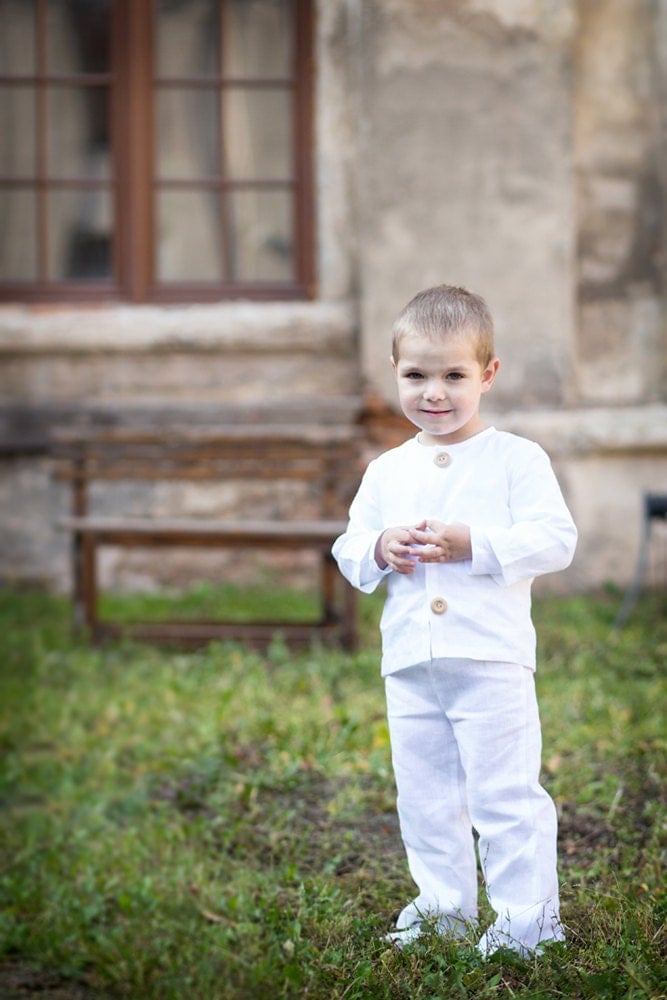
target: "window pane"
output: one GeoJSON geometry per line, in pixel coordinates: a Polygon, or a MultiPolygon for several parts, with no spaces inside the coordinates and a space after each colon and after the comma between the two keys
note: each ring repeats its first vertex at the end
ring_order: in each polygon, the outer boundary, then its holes
{"type": "Polygon", "coordinates": [[[47,37],[47,68],[49,73],[66,74],[99,73],[108,72],[110,68],[110,0],[48,0],[47,37]]]}
{"type": "Polygon", "coordinates": [[[291,76],[292,54],[292,3],[288,0],[229,0],[223,35],[223,67],[225,76],[233,78],[285,78],[291,76]]]}
{"type": "Polygon", "coordinates": [[[156,160],[158,178],[165,179],[207,178],[220,175],[220,139],[218,90],[179,90],[170,88],[157,94],[156,160]]]}
{"type": "Polygon", "coordinates": [[[36,214],[36,198],[33,192],[10,190],[0,190],[0,280],[8,281],[37,280],[36,214]]]}
{"type": "Polygon", "coordinates": [[[112,204],[109,192],[98,190],[51,191],[49,198],[49,214],[48,221],[50,238],[48,249],[49,277],[53,280],[83,280],[106,279],[111,277],[112,215],[112,204]]]}
{"type": "Polygon", "coordinates": [[[225,149],[228,174],[235,179],[265,179],[284,180],[292,178],[291,100],[287,93],[272,91],[233,90],[225,95],[225,149]]]}
{"type": "Polygon", "coordinates": [[[36,68],[35,53],[35,0],[0,0],[0,58],[0,73],[11,75],[25,74],[30,75],[34,73],[36,68]]]}
{"type": "Polygon", "coordinates": [[[35,152],[35,98],[32,89],[25,87],[0,87],[0,175],[11,177],[33,177],[36,171],[35,152]]]}
{"type": "Polygon", "coordinates": [[[129,242],[121,292],[141,301],[151,295],[151,276],[162,285],[203,284],[202,295],[224,294],[231,283],[305,283],[294,261],[310,274],[305,245],[311,232],[300,218],[300,192],[310,192],[309,176],[300,184],[300,171],[308,171],[307,149],[295,160],[299,123],[294,110],[308,76],[295,78],[296,70],[306,69],[309,52],[295,60],[297,18],[310,23],[308,0],[191,0],[0,0],[0,117],[0,281],[25,281],[29,300],[61,294],[52,284],[72,282],[100,281],[107,294],[114,274],[117,212],[132,214],[132,223],[120,231],[138,236],[129,242]],[[112,149],[112,107],[137,123],[145,114],[155,125],[152,133],[119,127],[112,149]],[[119,52],[112,40],[126,39],[119,52]],[[304,248],[293,246],[303,232],[304,248]],[[155,68],[155,80],[145,71],[155,68]]]}
{"type": "Polygon", "coordinates": [[[197,77],[219,75],[219,55],[218,51],[219,29],[219,0],[190,0],[186,3],[175,3],[171,0],[158,0],[156,7],[156,61],[158,77],[197,77]]]}
{"type": "Polygon", "coordinates": [[[242,281],[287,281],[293,279],[292,198],[286,192],[238,191],[229,196],[230,214],[230,229],[234,267],[234,279],[242,281]]]}
{"type": "Polygon", "coordinates": [[[157,278],[159,282],[178,281],[220,281],[223,271],[221,244],[220,202],[218,192],[162,192],[157,199],[157,278]]]}
{"type": "Polygon", "coordinates": [[[110,175],[110,151],[108,107],[108,87],[57,87],[50,90],[48,98],[48,173],[50,177],[65,178],[107,179],[110,175]]]}

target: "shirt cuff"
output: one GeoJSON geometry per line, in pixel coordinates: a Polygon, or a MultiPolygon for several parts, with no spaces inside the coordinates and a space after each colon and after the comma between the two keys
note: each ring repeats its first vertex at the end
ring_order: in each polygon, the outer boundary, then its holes
{"type": "Polygon", "coordinates": [[[470,528],[471,536],[472,560],[471,574],[476,575],[486,575],[503,578],[503,569],[493,550],[487,534],[482,528],[470,528]]]}

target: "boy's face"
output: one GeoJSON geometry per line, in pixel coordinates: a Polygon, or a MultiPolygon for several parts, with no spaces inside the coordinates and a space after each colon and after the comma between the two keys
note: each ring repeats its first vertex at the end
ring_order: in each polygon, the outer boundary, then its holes
{"type": "Polygon", "coordinates": [[[480,396],[491,388],[500,363],[495,357],[485,369],[477,359],[475,338],[465,333],[444,336],[436,340],[413,334],[405,335],[400,342],[398,359],[391,358],[397,381],[400,404],[406,417],[422,431],[421,439],[424,444],[451,444],[465,440],[485,428],[479,413],[480,396]]]}

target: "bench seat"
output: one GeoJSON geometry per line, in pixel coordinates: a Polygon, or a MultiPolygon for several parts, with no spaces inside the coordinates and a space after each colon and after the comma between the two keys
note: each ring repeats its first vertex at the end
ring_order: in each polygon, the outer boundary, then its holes
{"type": "Polygon", "coordinates": [[[341,520],[303,521],[230,520],[180,518],[172,519],[103,517],[97,516],[70,517],[59,518],[57,525],[61,529],[82,535],[90,535],[107,544],[133,546],[142,541],[151,545],[179,545],[190,546],[222,544],[235,547],[271,546],[282,548],[299,547],[300,540],[308,548],[318,545],[329,548],[337,536],[346,530],[347,521],[341,520]]]}

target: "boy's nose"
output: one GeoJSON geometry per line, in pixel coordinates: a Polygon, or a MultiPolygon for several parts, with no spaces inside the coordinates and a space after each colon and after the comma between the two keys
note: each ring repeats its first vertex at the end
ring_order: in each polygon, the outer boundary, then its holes
{"type": "Polygon", "coordinates": [[[424,392],[424,397],[430,400],[440,400],[445,398],[446,392],[444,384],[439,380],[431,380],[426,385],[424,392]]]}

